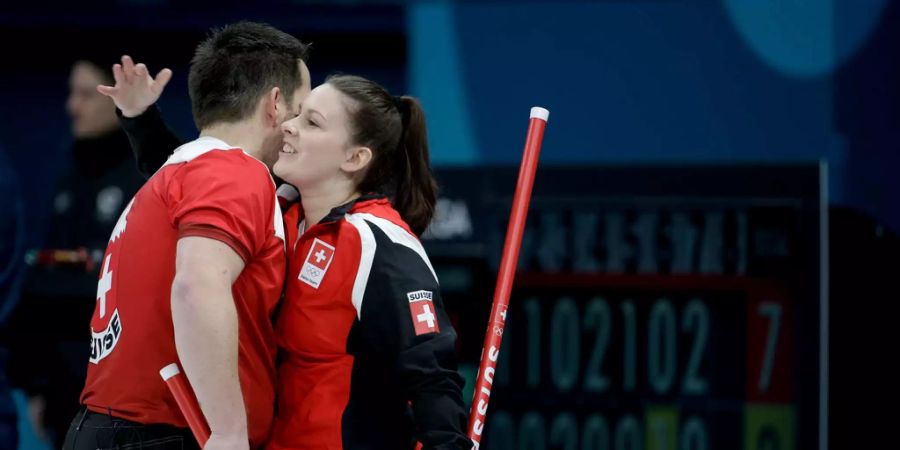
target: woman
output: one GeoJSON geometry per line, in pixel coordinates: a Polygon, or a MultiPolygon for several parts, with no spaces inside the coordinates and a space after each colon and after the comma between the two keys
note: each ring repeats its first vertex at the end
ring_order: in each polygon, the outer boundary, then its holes
{"type": "Polygon", "coordinates": [[[290,256],[285,299],[277,324],[282,359],[279,367],[278,412],[269,448],[376,449],[409,449],[418,439],[425,449],[471,449],[471,444],[464,432],[466,416],[461,396],[462,380],[457,372],[454,351],[456,335],[443,308],[436,276],[418,238],[430,221],[436,198],[436,186],[430,171],[424,116],[418,101],[410,97],[395,98],[374,82],[354,76],[335,76],[310,92],[298,116],[282,125],[285,145],[273,169],[276,175],[299,189],[303,202],[285,212],[290,256]]]}

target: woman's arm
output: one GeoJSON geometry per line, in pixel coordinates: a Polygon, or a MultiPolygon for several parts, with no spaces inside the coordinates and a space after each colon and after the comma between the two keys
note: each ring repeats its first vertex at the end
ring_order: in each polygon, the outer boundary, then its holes
{"type": "Polygon", "coordinates": [[[384,376],[397,382],[405,401],[411,402],[416,429],[416,438],[423,444],[423,450],[471,449],[472,445],[466,434],[467,415],[462,397],[463,379],[458,372],[455,350],[457,335],[444,308],[436,276],[418,240],[405,231],[383,219],[371,218],[381,224],[358,223],[362,231],[371,226],[370,247],[374,249],[366,285],[358,288],[364,295],[359,302],[361,310],[360,323],[363,344],[376,360],[384,362],[388,374],[370,374],[374,380],[384,376]]]}
{"type": "Polygon", "coordinates": [[[155,105],[151,105],[143,113],[133,117],[126,117],[119,112],[120,124],[127,136],[135,156],[139,172],[148,178],[162,166],[175,149],[183,143],[177,135],[167,126],[162,117],[159,110],[155,105]]]}
{"type": "Polygon", "coordinates": [[[162,69],[154,79],[144,64],[135,64],[129,56],[124,55],[120,64],[113,64],[114,86],[101,85],[96,88],[99,92],[111,98],[116,105],[121,125],[127,135],[136,159],[139,171],[146,177],[150,176],[163,165],[168,156],[183,143],[169,128],[163,120],[158,109],[155,105],[172,75],[172,70],[162,69]]]}

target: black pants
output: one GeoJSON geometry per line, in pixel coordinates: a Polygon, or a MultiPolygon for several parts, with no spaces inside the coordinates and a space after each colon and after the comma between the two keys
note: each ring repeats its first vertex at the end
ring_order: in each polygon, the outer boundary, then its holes
{"type": "Polygon", "coordinates": [[[73,420],[68,430],[63,446],[63,450],[103,450],[108,449],[131,450],[145,449],[150,450],[173,450],[200,449],[190,430],[161,424],[142,424],[114,417],[104,414],[95,413],[82,408],[73,420]]]}

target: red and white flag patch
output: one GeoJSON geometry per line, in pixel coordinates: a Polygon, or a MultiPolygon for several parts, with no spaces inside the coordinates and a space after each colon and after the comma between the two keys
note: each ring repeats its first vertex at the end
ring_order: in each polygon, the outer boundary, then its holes
{"type": "Polygon", "coordinates": [[[438,321],[435,308],[433,302],[433,294],[431,291],[422,290],[407,293],[413,325],[417,336],[430,333],[439,333],[438,321]]]}
{"type": "Polygon", "coordinates": [[[335,247],[316,238],[313,243],[298,276],[300,280],[315,288],[319,287],[332,261],[335,251],[335,247]]]}

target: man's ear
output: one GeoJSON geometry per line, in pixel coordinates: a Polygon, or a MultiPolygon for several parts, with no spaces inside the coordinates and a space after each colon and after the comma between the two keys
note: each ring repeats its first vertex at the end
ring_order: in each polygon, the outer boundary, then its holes
{"type": "Polygon", "coordinates": [[[274,87],[266,93],[263,99],[263,111],[266,124],[277,127],[280,126],[284,112],[283,97],[279,87],[274,87]]]}
{"type": "Polygon", "coordinates": [[[347,157],[341,165],[341,169],[346,172],[353,174],[355,174],[366,168],[372,160],[373,156],[372,150],[367,147],[352,147],[347,152],[347,157]]]}

